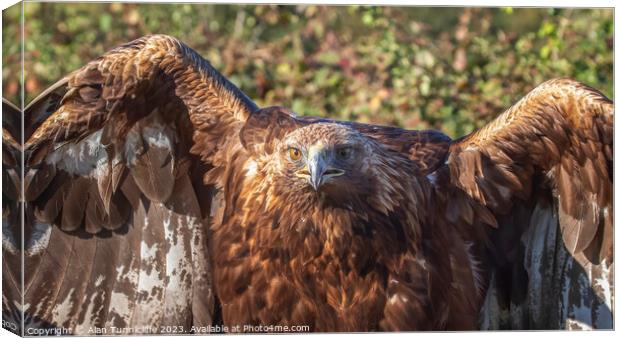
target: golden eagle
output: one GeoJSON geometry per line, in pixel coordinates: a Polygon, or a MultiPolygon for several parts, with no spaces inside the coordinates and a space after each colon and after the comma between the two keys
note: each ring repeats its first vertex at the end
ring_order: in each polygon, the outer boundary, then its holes
{"type": "Polygon", "coordinates": [[[260,325],[301,325],[312,331],[453,330],[488,328],[612,328],[613,280],[612,223],[613,103],[598,91],[570,79],[556,79],[541,84],[493,122],[466,137],[454,141],[438,131],[411,131],[398,128],[296,116],[284,107],[260,108],[194,51],[173,37],[155,35],[144,37],[114,49],[60,80],[24,109],[24,135],[14,121],[4,125],[3,148],[4,268],[4,277],[16,283],[4,301],[6,311],[24,312],[25,328],[64,328],[75,334],[114,333],[113,328],[127,328],[122,333],[204,333],[204,327],[251,331],[260,325]],[[19,268],[17,251],[25,257],[23,294],[18,287],[19,268]],[[22,152],[18,141],[23,137],[23,182],[19,182],[22,152]],[[24,222],[23,241],[20,232],[10,226],[24,222]]]}

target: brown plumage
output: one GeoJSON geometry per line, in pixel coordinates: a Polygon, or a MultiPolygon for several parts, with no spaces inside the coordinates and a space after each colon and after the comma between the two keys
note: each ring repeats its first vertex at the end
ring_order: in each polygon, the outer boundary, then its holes
{"type": "Polygon", "coordinates": [[[21,138],[21,109],[3,98],[2,107],[2,217],[3,222],[2,235],[2,315],[4,328],[18,334],[22,323],[19,302],[21,298],[21,276],[22,272],[21,249],[21,230],[22,218],[21,209],[22,205],[21,200],[22,189],[21,170],[22,155],[21,138]]]}
{"type": "Polygon", "coordinates": [[[170,36],[147,36],[114,49],[64,78],[25,109],[26,121],[33,121],[24,145],[26,204],[33,216],[32,228],[40,232],[28,246],[26,279],[27,326],[46,325],[69,327],[76,333],[87,333],[87,327],[127,327],[157,325],[256,324],[308,325],[312,331],[429,330],[490,328],[569,327],[575,322],[596,327],[610,326],[613,276],[611,187],[613,103],[594,90],[568,79],[546,82],[482,130],[454,142],[437,131],[407,131],[398,128],[293,116],[285,107],[259,108],[190,48],[170,36]],[[565,286],[585,277],[590,284],[571,294],[565,286]],[[555,310],[562,315],[543,322],[536,316],[555,310]],[[556,297],[542,303],[534,296],[543,290],[556,297]],[[544,257],[561,258],[563,266],[554,265],[544,257]],[[590,315],[578,308],[583,303],[590,315]]]}

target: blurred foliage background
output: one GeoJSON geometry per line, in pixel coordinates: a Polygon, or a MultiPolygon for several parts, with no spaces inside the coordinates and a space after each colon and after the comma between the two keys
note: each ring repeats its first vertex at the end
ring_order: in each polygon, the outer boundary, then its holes
{"type": "MultiPolygon", "coordinates": [[[[25,7],[25,100],[26,104],[47,87],[68,73],[117,45],[147,34],[160,33],[176,36],[195,49],[260,105],[281,105],[290,107],[299,114],[328,116],[334,118],[395,125],[413,129],[433,128],[442,130],[454,138],[463,135],[481,126],[508,107],[539,83],[555,77],[572,77],[600,90],[612,99],[613,75],[613,9],[454,8],[335,6],[297,5],[285,6],[253,5],[81,3],[27,3],[25,7]]],[[[20,102],[19,6],[3,11],[3,95],[14,102],[20,102]]]]}

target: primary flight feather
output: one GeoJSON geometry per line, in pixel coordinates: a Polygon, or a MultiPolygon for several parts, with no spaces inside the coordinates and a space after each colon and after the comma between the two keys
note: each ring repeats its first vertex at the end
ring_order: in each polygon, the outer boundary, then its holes
{"type": "Polygon", "coordinates": [[[193,325],[307,325],[311,331],[441,330],[489,328],[571,328],[574,322],[595,327],[611,327],[613,294],[612,211],[611,201],[612,179],[613,103],[592,88],[565,78],[546,82],[484,128],[460,140],[453,140],[437,131],[419,131],[299,116],[282,107],[260,108],[189,47],[174,38],[154,34],[120,46],[65,77],[31,103],[23,112],[31,124],[24,138],[24,199],[28,217],[26,239],[25,303],[26,325],[69,327],[76,333],[88,333],[88,327],[184,326],[182,332],[190,333],[193,325]],[[554,297],[549,302],[535,297],[544,290],[554,297]]]}

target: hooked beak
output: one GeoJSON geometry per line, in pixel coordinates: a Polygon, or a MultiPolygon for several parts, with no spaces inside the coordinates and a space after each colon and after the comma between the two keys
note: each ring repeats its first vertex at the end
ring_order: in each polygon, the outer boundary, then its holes
{"type": "Polygon", "coordinates": [[[331,178],[343,175],[346,171],[331,167],[325,158],[325,155],[323,149],[310,149],[309,155],[306,167],[297,172],[297,176],[306,178],[315,191],[318,191],[323,184],[331,178]]]}

